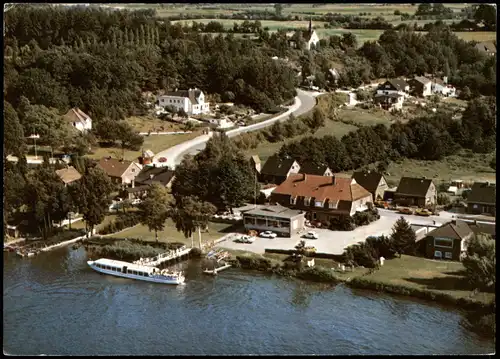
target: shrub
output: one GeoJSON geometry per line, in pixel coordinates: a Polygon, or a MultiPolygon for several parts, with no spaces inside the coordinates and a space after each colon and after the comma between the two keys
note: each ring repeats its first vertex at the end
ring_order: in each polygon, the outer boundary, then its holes
{"type": "Polygon", "coordinates": [[[356,226],[359,226],[366,225],[375,221],[379,219],[380,217],[376,208],[372,209],[361,212],[356,212],[352,217],[356,226]]]}
{"type": "Polygon", "coordinates": [[[110,223],[102,228],[99,233],[104,235],[118,232],[126,228],[134,226],[140,222],[139,214],[135,212],[127,212],[125,213],[120,213],[115,220],[110,223]]]}
{"type": "Polygon", "coordinates": [[[321,282],[338,282],[339,280],[335,274],[335,272],[328,268],[319,266],[313,267],[308,267],[298,272],[296,276],[301,279],[314,281],[321,282]]]}
{"type": "Polygon", "coordinates": [[[347,215],[342,215],[337,218],[333,218],[330,222],[329,229],[333,230],[346,231],[350,231],[355,230],[356,226],[352,217],[347,215]]]}
{"type": "Polygon", "coordinates": [[[440,205],[447,205],[451,203],[451,200],[449,196],[445,193],[439,193],[437,196],[437,203],[440,205]]]}

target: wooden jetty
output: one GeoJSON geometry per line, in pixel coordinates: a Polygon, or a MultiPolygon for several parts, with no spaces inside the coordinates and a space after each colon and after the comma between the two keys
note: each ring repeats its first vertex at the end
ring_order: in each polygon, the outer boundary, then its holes
{"type": "Polygon", "coordinates": [[[219,272],[226,269],[231,267],[231,265],[229,264],[225,264],[222,266],[217,268],[211,269],[213,270],[206,269],[202,272],[205,274],[214,275],[214,276],[218,274],[218,272],[219,272]]]}
{"type": "Polygon", "coordinates": [[[147,266],[156,267],[162,264],[171,260],[179,258],[186,255],[190,253],[191,249],[190,247],[183,246],[176,250],[172,250],[168,252],[164,253],[152,258],[142,258],[139,260],[132,263],[139,264],[147,266]]]}

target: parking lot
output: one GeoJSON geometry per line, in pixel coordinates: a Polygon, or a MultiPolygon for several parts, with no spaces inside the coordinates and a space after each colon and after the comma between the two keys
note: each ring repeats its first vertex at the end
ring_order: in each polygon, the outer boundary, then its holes
{"type": "MultiPolygon", "coordinates": [[[[317,252],[336,254],[342,254],[345,247],[363,241],[370,236],[379,236],[385,234],[390,234],[394,223],[398,217],[392,216],[383,216],[378,220],[368,225],[359,227],[352,231],[334,231],[326,229],[310,229],[319,234],[319,239],[304,239],[306,242],[306,246],[312,246],[316,247],[317,252]]],[[[238,243],[231,241],[220,242],[219,246],[232,249],[245,250],[257,253],[264,253],[266,248],[271,249],[293,249],[302,238],[300,235],[294,235],[290,238],[277,237],[273,239],[267,238],[256,238],[255,242],[250,244],[238,243]]]]}

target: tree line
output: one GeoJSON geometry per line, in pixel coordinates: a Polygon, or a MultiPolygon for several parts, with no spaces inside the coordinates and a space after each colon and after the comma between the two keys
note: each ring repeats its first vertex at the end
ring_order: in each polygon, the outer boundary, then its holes
{"type": "Polygon", "coordinates": [[[480,97],[470,101],[461,119],[453,119],[451,113],[439,111],[433,114],[413,119],[405,124],[398,122],[393,124],[388,128],[384,125],[380,124],[373,127],[368,126],[362,127],[343,136],[340,140],[330,134],[319,138],[310,136],[284,144],[277,153],[282,157],[290,156],[300,162],[311,162],[317,165],[327,165],[333,172],[338,172],[356,169],[377,162],[381,171],[386,169],[390,160],[396,160],[400,158],[409,158],[425,160],[439,160],[454,153],[461,148],[468,149],[477,153],[489,153],[495,149],[496,143],[496,101],[494,97],[480,97]]]}

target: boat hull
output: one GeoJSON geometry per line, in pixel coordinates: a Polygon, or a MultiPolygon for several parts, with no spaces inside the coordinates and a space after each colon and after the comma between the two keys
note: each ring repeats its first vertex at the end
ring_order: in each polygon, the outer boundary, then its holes
{"type": "Polygon", "coordinates": [[[179,285],[185,283],[184,277],[179,278],[175,280],[173,279],[171,280],[158,278],[135,275],[127,273],[123,273],[99,268],[93,265],[93,261],[87,261],[87,264],[94,270],[100,273],[105,274],[111,275],[117,277],[125,278],[157,283],[164,284],[179,285]]]}

